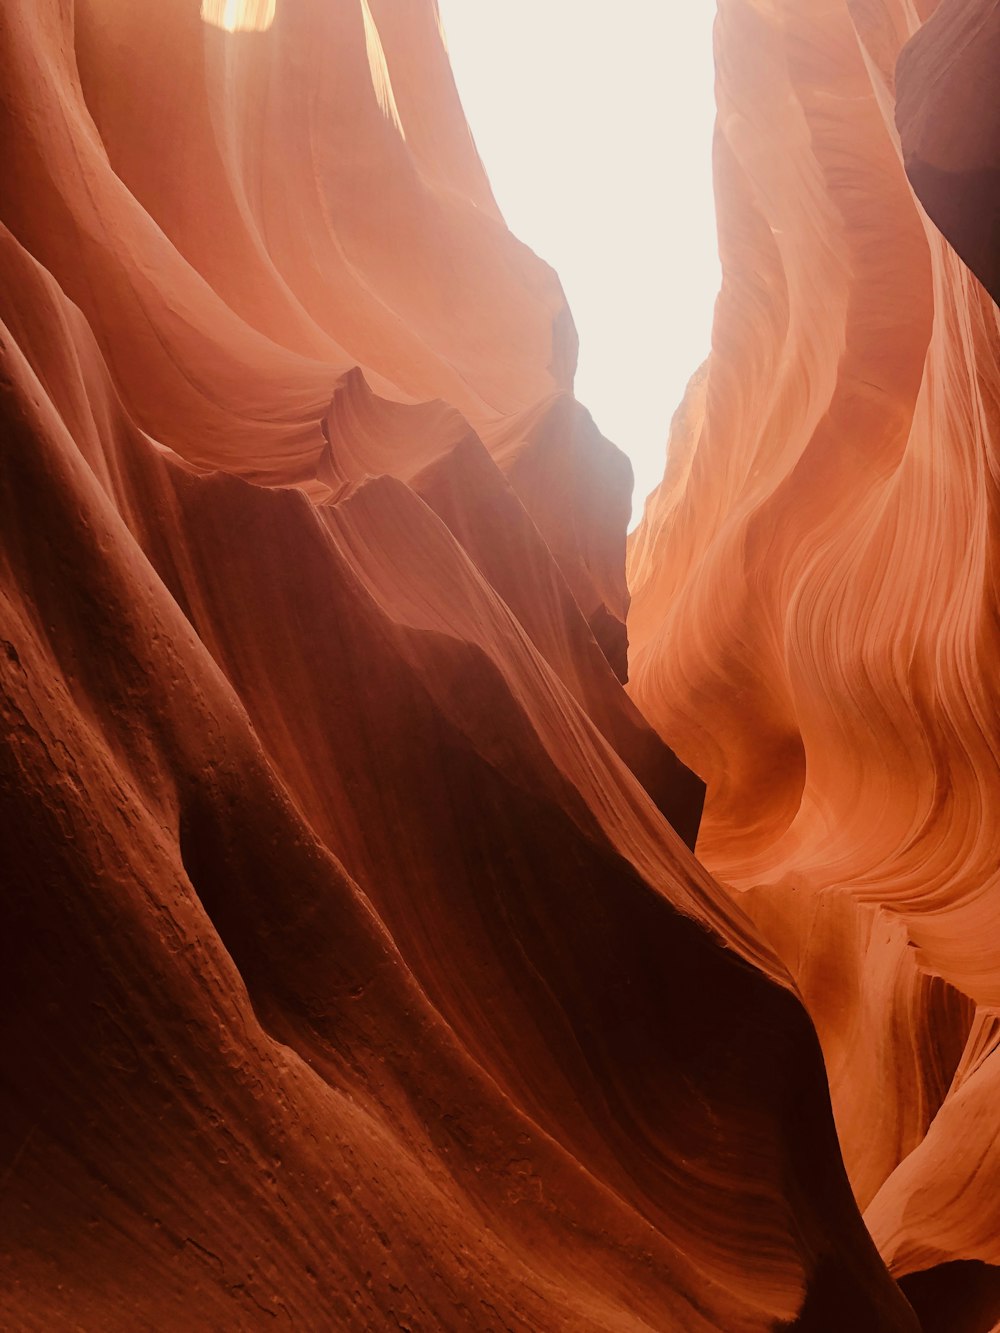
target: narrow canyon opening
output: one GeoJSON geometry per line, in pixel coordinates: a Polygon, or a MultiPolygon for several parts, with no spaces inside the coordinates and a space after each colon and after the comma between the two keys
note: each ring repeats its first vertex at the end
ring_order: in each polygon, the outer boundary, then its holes
{"type": "Polygon", "coordinates": [[[1000,692],[1000,320],[996,240],[1000,215],[1000,10],[984,0],[729,0],[685,6],[407,0],[5,0],[0,10],[0,876],[3,1078],[0,1082],[0,1308],[17,1333],[247,1329],[755,1333],[997,1333],[1000,1316],[1000,692]]]}
{"type": "Polygon", "coordinates": [[[525,0],[494,6],[439,0],[453,73],[470,126],[503,216],[515,235],[555,268],[561,280],[578,330],[580,348],[575,390],[603,432],[629,456],[635,474],[631,527],[639,521],[646,498],[663,476],[669,425],[690,378],[709,351],[712,312],[720,281],[712,173],[714,115],[713,0],[674,5],[645,0],[621,9],[556,0],[541,5],[525,0]]]}

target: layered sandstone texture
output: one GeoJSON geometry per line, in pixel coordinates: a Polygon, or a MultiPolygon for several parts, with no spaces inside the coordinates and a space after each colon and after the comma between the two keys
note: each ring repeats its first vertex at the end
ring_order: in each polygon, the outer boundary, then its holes
{"type": "Polygon", "coordinates": [[[793,974],[822,1041],[845,1162],[873,1239],[930,1330],[988,1331],[1000,1322],[1000,839],[1000,358],[1000,98],[1000,10],[984,0],[942,0],[942,4],[721,0],[717,27],[718,107],[715,166],[724,279],[710,353],[673,420],[666,473],[629,548],[632,696],[663,737],[708,783],[697,853],[793,974]]]}
{"type": "Polygon", "coordinates": [[[625,692],[625,536],[631,469],[572,396],[576,336],[557,279],[503,224],[461,113],[433,0],[206,1],[10,0],[0,10],[2,96],[0,595],[3,1079],[0,1259],[4,1326],[19,1330],[317,1329],[696,1330],[918,1326],[863,1226],[838,1149],[821,1049],[789,974],[744,913],[691,856],[705,788],[651,730],[625,692]]]}

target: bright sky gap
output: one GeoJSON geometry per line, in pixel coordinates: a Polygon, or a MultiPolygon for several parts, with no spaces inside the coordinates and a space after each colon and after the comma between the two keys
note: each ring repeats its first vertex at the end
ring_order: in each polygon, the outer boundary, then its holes
{"type": "Polygon", "coordinates": [[[689,378],[708,352],[712,311],[720,280],[711,176],[711,144],[715,110],[711,36],[715,0],[689,0],[685,5],[643,0],[616,6],[568,0],[439,0],[454,72],[469,123],[509,228],[559,272],[579,331],[581,355],[575,390],[602,430],[631,457],[636,476],[634,520],[662,474],[669,421],[689,378]]]}

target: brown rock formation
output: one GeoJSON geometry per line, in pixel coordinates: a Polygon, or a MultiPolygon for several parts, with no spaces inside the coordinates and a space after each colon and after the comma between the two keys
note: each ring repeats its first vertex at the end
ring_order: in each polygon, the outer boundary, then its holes
{"type": "Polygon", "coordinates": [[[984,666],[996,645],[992,593],[994,307],[914,204],[892,130],[891,68],[908,26],[857,6],[863,46],[845,8],[724,3],[719,179],[727,273],[712,359],[676,420],[670,473],[634,550],[640,701],[684,759],[709,779],[704,858],[731,883],[723,888],[692,855],[705,790],[624,694],[628,465],[572,396],[576,336],[556,277],[505,229],[460,111],[432,0],[204,0],[86,0],[9,0],[0,11],[2,218],[0,246],[0,812],[5,1081],[0,1106],[0,1276],[5,1324],[17,1330],[327,1329],[909,1331],[953,1308],[971,1330],[994,1295],[989,1156],[998,976],[988,910],[995,705],[984,666]],[[913,1306],[890,1276],[861,1220],[860,1204],[913,1306]]]}
{"type": "Polygon", "coordinates": [[[673,422],[667,471],[630,549],[632,695],[679,755],[708,781],[698,855],[728,886],[794,975],[823,1041],[845,1162],[876,1243],[930,1328],[990,1329],[1000,1317],[1000,1157],[996,1151],[1000,1094],[1000,733],[996,665],[1000,651],[997,574],[1000,459],[1000,319],[995,305],[938,229],[996,294],[996,6],[980,3],[823,5],[722,0],[717,35],[719,94],[716,171],[724,277],[710,357],[673,422]]]}
{"type": "Polygon", "coordinates": [[[1000,103],[993,86],[1000,57],[1000,11],[983,0],[943,0],[902,51],[898,67],[896,115],[907,173],[929,215],[995,299],[1000,301],[1000,103]]]}

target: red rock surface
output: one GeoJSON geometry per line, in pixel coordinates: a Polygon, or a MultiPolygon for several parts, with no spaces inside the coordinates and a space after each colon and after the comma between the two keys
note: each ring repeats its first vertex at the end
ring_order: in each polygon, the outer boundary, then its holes
{"type": "Polygon", "coordinates": [[[0,12],[0,217],[0,806],[4,1078],[0,1116],[0,1279],[4,1326],[19,1330],[351,1329],[821,1331],[920,1328],[862,1221],[859,1204],[926,1323],[944,1306],[974,1320],[991,1301],[987,1182],[974,1179],[994,1078],[988,885],[972,885],[990,842],[982,793],[992,725],[981,664],[994,646],[983,599],[989,532],[986,395],[991,304],[914,205],[875,79],[891,43],[864,66],[845,11],[723,6],[719,183],[728,265],[712,361],[679,419],[671,472],[636,548],[638,699],[682,757],[669,750],[624,691],[629,465],[572,396],[576,336],[556,277],[505,229],[460,110],[432,0],[204,0],[101,0],[7,0],[0,12]],[[959,1188],[982,1190],[976,1243],[960,1243],[959,1188]],[[782,505],[765,505],[807,450],[821,418],[828,425],[782,505]],[[738,503],[764,445],[751,541],[738,503]],[[869,546],[886,562],[902,542],[907,578],[877,579],[869,546]],[[787,219],[770,224],[754,194],[768,174],[787,219]],[[704,866],[692,856],[705,788],[681,758],[709,779],[704,866]],[[787,654],[781,631],[792,605],[813,629],[787,654]],[[773,226],[790,230],[796,263],[784,277],[773,226]],[[918,393],[924,441],[903,481],[918,393]],[[688,636],[668,652],[660,630],[668,613],[688,636]],[[798,360],[778,371],[793,316],[798,360]],[[873,389],[858,378],[875,356],[887,361],[873,389]],[[933,1191],[939,1234],[918,1212],[933,1191]]]}
{"type": "Polygon", "coordinates": [[[630,546],[632,696],[668,742],[708,783],[697,855],[731,891],[794,976],[822,1040],[845,1163],[874,1239],[930,1329],[989,1330],[1000,1320],[1000,1027],[1000,726],[997,556],[1000,552],[1000,315],[959,254],[997,295],[997,6],[968,0],[923,5],[722,1],[717,32],[719,116],[715,152],[724,284],[716,311],[712,352],[673,422],[666,473],[630,546]]]}

